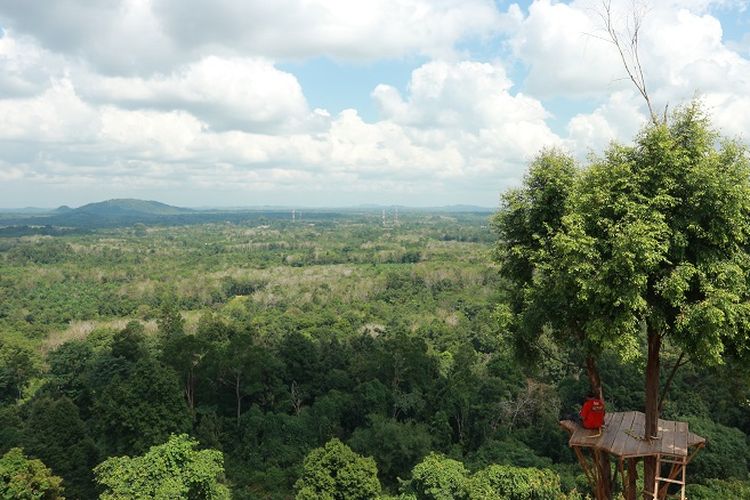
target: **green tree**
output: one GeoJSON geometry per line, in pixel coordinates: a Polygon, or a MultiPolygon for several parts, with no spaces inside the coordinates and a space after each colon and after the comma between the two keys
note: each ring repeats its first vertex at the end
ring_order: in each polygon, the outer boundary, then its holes
{"type": "MultiPolygon", "coordinates": [[[[750,317],[747,274],[750,269],[750,255],[746,252],[750,225],[750,168],[745,149],[733,141],[721,141],[696,103],[678,112],[670,123],[652,123],[639,134],[633,146],[612,145],[602,158],[580,173],[566,199],[559,229],[549,234],[539,252],[550,253],[528,265],[528,259],[521,258],[520,267],[527,273],[523,301],[534,305],[525,321],[538,333],[545,322],[564,335],[572,318],[584,349],[593,352],[612,347],[632,358],[638,355],[642,332],[646,338],[645,400],[646,436],[656,436],[660,405],[661,347],[666,339],[694,361],[719,364],[726,353],[743,355],[748,349],[746,339],[750,317]],[[551,299],[558,307],[545,306],[549,314],[538,314],[551,299]],[[565,297],[571,298],[566,312],[562,306],[565,297]]],[[[654,483],[655,459],[646,459],[645,484],[654,483]]],[[[523,254],[525,247],[521,246],[516,253],[523,254]]],[[[511,246],[503,255],[513,254],[511,246]]]]}
{"type": "Polygon", "coordinates": [[[510,500],[558,500],[564,496],[561,490],[559,475],[548,469],[524,468],[500,465],[492,465],[477,472],[471,479],[469,498],[479,500],[499,498],[510,500]]]}
{"type": "Polygon", "coordinates": [[[433,438],[428,427],[422,423],[408,422],[404,423],[385,417],[377,415],[370,415],[370,427],[356,429],[349,442],[354,450],[372,455],[377,461],[383,481],[390,484],[395,483],[397,477],[407,477],[410,471],[430,450],[432,446],[433,438]]]}
{"type": "Polygon", "coordinates": [[[690,430],[706,438],[707,442],[705,449],[701,451],[691,463],[689,469],[691,479],[697,482],[702,482],[712,478],[746,480],[748,476],[748,465],[750,461],[750,448],[747,441],[747,436],[738,429],[725,426],[714,422],[706,418],[694,417],[686,417],[690,430]]]}
{"type": "MultiPolygon", "coordinates": [[[[545,344],[548,331],[564,352],[585,368],[591,389],[595,394],[602,394],[602,382],[596,360],[607,344],[586,329],[587,322],[596,312],[586,297],[579,294],[576,269],[561,266],[558,239],[565,230],[565,222],[570,210],[570,203],[580,183],[581,174],[571,157],[557,150],[544,150],[532,162],[520,188],[510,190],[502,195],[501,208],[493,219],[493,228],[499,239],[494,251],[494,260],[500,264],[500,271],[507,281],[509,301],[498,308],[499,315],[507,324],[513,348],[518,358],[527,366],[540,364],[541,359],[547,355],[545,344]]],[[[605,473],[599,486],[601,496],[610,496],[612,486],[609,474],[609,464],[600,463],[601,468],[605,473]]],[[[594,460],[602,462],[607,458],[599,455],[594,460]]]]}
{"type": "Polygon", "coordinates": [[[692,500],[714,500],[741,499],[750,498],[750,482],[734,480],[726,480],[712,479],[703,484],[691,484],[687,486],[686,490],[688,498],[692,500]]]}
{"type": "Polygon", "coordinates": [[[29,348],[0,340],[0,403],[7,402],[12,402],[20,398],[23,390],[31,379],[39,373],[37,362],[34,354],[29,348]]]}
{"type": "Polygon", "coordinates": [[[62,483],[62,479],[54,475],[40,460],[27,458],[20,448],[13,448],[0,458],[0,498],[7,500],[64,500],[62,483]]]}
{"type": "Polygon", "coordinates": [[[405,483],[404,494],[414,493],[419,500],[458,500],[468,498],[469,474],[463,463],[432,452],[422,461],[413,468],[411,480],[405,483]]]}
{"type": "MultiPolygon", "coordinates": [[[[696,103],[677,113],[670,124],[659,123],[646,127],[631,147],[613,146],[601,161],[588,168],[571,199],[569,212],[564,218],[564,229],[556,238],[560,269],[576,275],[576,293],[591,305],[591,313],[584,326],[588,338],[602,344],[611,342],[635,354],[641,330],[645,330],[647,349],[645,380],[646,436],[656,436],[661,403],[660,390],[661,347],[666,338],[694,361],[719,364],[726,353],[744,354],[750,346],[746,343],[750,314],[747,274],[750,270],[750,254],[746,251],[750,229],[750,166],[745,150],[735,142],[721,141],[696,103]]],[[[646,459],[645,484],[654,483],[655,459],[646,459]]]]}
{"type": "Polygon", "coordinates": [[[112,457],[97,466],[94,470],[97,483],[104,489],[100,497],[104,500],[146,499],[175,499],[179,498],[201,500],[230,498],[228,489],[223,483],[224,470],[222,453],[215,450],[195,450],[198,442],[184,435],[172,435],[166,443],[151,447],[143,456],[131,457],[112,457]]]}
{"type": "Polygon", "coordinates": [[[174,368],[181,380],[184,395],[191,413],[195,412],[196,402],[196,387],[198,380],[198,376],[210,347],[209,343],[202,336],[192,335],[183,335],[170,338],[164,347],[163,359],[166,364],[174,368]]]}
{"type": "Polygon", "coordinates": [[[189,427],[191,419],[176,376],[173,370],[151,359],[142,359],[137,362],[132,371],[123,376],[116,375],[103,389],[94,403],[94,413],[97,425],[110,453],[136,453],[145,451],[148,447],[166,440],[170,433],[186,431],[189,427]]]}
{"type": "Polygon", "coordinates": [[[164,301],[158,316],[157,321],[159,336],[165,341],[184,334],[185,321],[177,305],[176,299],[171,298],[164,301]]]}
{"type": "Polygon", "coordinates": [[[48,354],[47,359],[49,367],[48,379],[51,386],[57,393],[67,396],[78,405],[84,404],[87,397],[86,392],[91,389],[87,386],[87,369],[94,355],[92,347],[84,341],[78,340],[73,340],[64,343],[48,354]]]}
{"type": "Polygon", "coordinates": [[[516,352],[524,361],[537,361],[540,354],[538,343],[544,324],[552,324],[561,341],[568,337],[584,339],[585,335],[579,325],[586,316],[585,308],[579,306],[575,300],[575,290],[570,290],[553,279],[546,279],[550,273],[546,271],[556,259],[553,243],[555,235],[561,230],[567,202],[576,182],[578,171],[572,158],[557,150],[545,150],[532,161],[520,187],[506,191],[501,198],[501,208],[493,218],[493,228],[499,239],[494,250],[494,260],[500,264],[500,272],[508,281],[508,302],[502,307],[508,307],[513,316],[508,324],[516,352]]]}
{"type": "Polygon", "coordinates": [[[329,441],[325,446],[312,450],[304,460],[302,476],[294,485],[297,492],[296,498],[300,500],[361,500],[378,498],[381,491],[381,486],[377,476],[377,467],[373,458],[369,457],[364,457],[354,452],[339,440],[335,438],[329,441]]]}
{"type": "Polygon", "coordinates": [[[91,470],[99,460],[99,452],[87,431],[85,423],[80,419],[78,409],[68,397],[56,399],[44,396],[34,399],[28,406],[28,416],[25,421],[23,436],[24,449],[32,455],[40,459],[56,473],[64,478],[67,494],[74,498],[92,498],[94,493],[91,470]]]}

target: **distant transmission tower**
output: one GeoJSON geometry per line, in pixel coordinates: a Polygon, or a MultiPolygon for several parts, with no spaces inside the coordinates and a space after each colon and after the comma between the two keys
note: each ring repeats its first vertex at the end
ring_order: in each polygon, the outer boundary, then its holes
{"type": "Polygon", "coordinates": [[[386,213],[385,209],[382,209],[382,223],[383,227],[386,227],[386,213]]]}
{"type": "Polygon", "coordinates": [[[296,220],[296,211],[294,208],[292,211],[292,222],[294,223],[296,220]]]}

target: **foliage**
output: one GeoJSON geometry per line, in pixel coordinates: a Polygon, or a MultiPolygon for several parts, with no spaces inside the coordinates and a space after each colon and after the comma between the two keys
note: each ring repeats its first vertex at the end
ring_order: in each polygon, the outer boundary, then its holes
{"type": "Polygon", "coordinates": [[[406,492],[413,492],[418,499],[447,500],[468,498],[468,472],[462,463],[439,454],[432,453],[413,468],[411,481],[406,483],[406,492]]]}
{"type": "Polygon", "coordinates": [[[563,496],[560,486],[560,477],[549,469],[524,468],[499,465],[492,465],[479,471],[472,477],[469,498],[476,499],[503,498],[509,500],[558,500],[563,496]]]}
{"type": "Polygon", "coordinates": [[[689,484],[686,489],[687,495],[691,500],[717,500],[750,498],[750,482],[735,480],[724,480],[712,479],[703,484],[689,484]]]}
{"type": "Polygon", "coordinates": [[[97,466],[94,470],[96,481],[105,489],[100,497],[104,500],[131,499],[168,499],[179,498],[202,499],[229,499],[229,491],[223,483],[223,458],[221,452],[213,450],[196,450],[197,442],[186,435],[172,435],[166,443],[151,447],[143,456],[131,457],[112,457],[97,466]]]}
{"type": "Polygon", "coordinates": [[[683,419],[688,422],[690,431],[707,439],[705,448],[701,450],[691,463],[689,469],[691,479],[697,482],[703,482],[710,478],[735,479],[744,480],[748,479],[748,465],[750,461],[750,448],[747,441],[747,436],[739,430],[716,423],[707,418],[695,417],[687,417],[683,419]]]}
{"type": "Polygon", "coordinates": [[[154,445],[165,440],[169,434],[186,430],[190,421],[184,400],[181,396],[177,380],[173,371],[154,360],[145,358],[137,361],[129,372],[122,376],[114,376],[94,401],[94,411],[98,416],[97,420],[101,428],[108,450],[113,453],[139,453],[154,445]]]}
{"type": "Polygon", "coordinates": [[[304,460],[302,475],[295,485],[297,492],[296,499],[319,499],[354,500],[373,499],[379,496],[381,489],[380,483],[377,477],[377,467],[374,460],[369,457],[365,458],[357,454],[335,437],[323,447],[311,451],[304,460]]]}
{"type": "MultiPolygon", "coordinates": [[[[183,431],[199,441],[198,449],[221,450],[234,499],[293,497],[307,455],[337,437],[360,455],[374,458],[383,495],[394,495],[419,463],[435,453],[459,469],[478,471],[494,465],[549,468],[559,471],[565,494],[584,483],[557,422],[560,416],[577,410],[587,386],[580,376],[581,342],[566,343],[562,325],[544,327],[537,338],[517,320],[533,306],[531,291],[512,283],[510,275],[485,261],[493,240],[485,214],[401,212],[400,224],[384,227],[379,213],[305,214],[305,224],[289,222],[285,214],[232,216],[217,223],[110,227],[44,237],[0,237],[0,372],[3,400],[0,404],[0,454],[16,446],[47,464],[64,482],[69,497],[93,498],[91,465],[116,455],[139,455],[183,431]],[[17,258],[35,244],[52,240],[66,245],[40,245],[39,250],[67,249],[53,258],[17,258]],[[512,355],[524,346],[539,362],[532,368],[512,355]]],[[[688,366],[678,371],[666,409],[673,416],[692,414],[750,433],[748,373],[737,345],[727,345],[725,364],[708,368],[688,366]]],[[[559,219],[552,199],[561,197],[572,203],[572,186],[587,174],[558,153],[546,152],[533,168],[533,192],[523,192],[526,217],[544,237],[528,240],[533,252],[552,252],[554,239],[544,228],[559,219]]],[[[643,403],[640,360],[625,361],[614,351],[598,358],[609,409],[633,409],[643,403]]],[[[721,461],[700,473],[702,480],[740,474],[742,465],[725,469],[721,461]]],[[[725,449],[742,454],[741,435],[717,427],[727,438],[725,449]]],[[[665,360],[672,364],[680,350],[670,343],[665,348],[665,360]]],[[[534,258],[553,266],[552,259],[536,253],[534,258]]]]}
{"type": "Polygon", "coordinates": [[[64,499],[62,483],[62,479],[54,475],[40,460],[27,458],[20,448],[12,448],[0,458],[0,498],[11,500],[47,500],[64,499]]]}
{"type": "Polygon", "coordinates": [[[66,494],[72,498],[92,498],[95,493],[92,478],[91,470],[99,462],[99,451],[88,434],[85,424],[79,416],[79,410],[71,400],[64,396],[58,399],[43,396],[31,401],[27,409],[28,415],[24,422],[23,437],[24,449],[32,455],[39,458],[57,474],[65,479],[66,494]]]}
{"type": "Polygon", "coordinates": [[[0,339],[0,403],[5,402],[12,402],[20,398],[24,389],[32,377],[39,373],[34,354],[29,348],[11,343],[0,339]]]}
{"type": "Polygon", "coordinates": [[[363,452],[366,450],[371,451],[378,464],[381,475],[386,481],[393,482],[396,477],[406,477],[413,466],[428,453],[431,447],[432,437],[426,425],[411,422],[403,423],[382,416],[374,415],[370,417],[371,423],[369,427],[356,429],[352,435],[350,442],[353,449],[363,452]]]}

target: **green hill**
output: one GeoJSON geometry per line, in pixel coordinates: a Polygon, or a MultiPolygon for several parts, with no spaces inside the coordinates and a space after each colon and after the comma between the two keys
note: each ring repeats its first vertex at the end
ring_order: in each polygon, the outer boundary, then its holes
{"type": "Polygon", "coordinates": [[[195,212],[193,210],[169,205],[159,202],[134,199],[112,199],[105,201],[87,204],[73,210],[71,213],[110,217],[111,216],[173,215],[187,214],[195,212]]]}

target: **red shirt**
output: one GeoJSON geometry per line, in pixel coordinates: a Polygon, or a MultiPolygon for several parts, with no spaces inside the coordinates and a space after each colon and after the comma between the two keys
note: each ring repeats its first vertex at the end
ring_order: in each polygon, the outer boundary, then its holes
{"type": "Polygon", "coordinates": [[[590,398],[585,401],[580,412],[583,427],[587,429],[597,429],[602,427],[604,423],[605,405],[601,399],[595,398],[590,398]]]}

